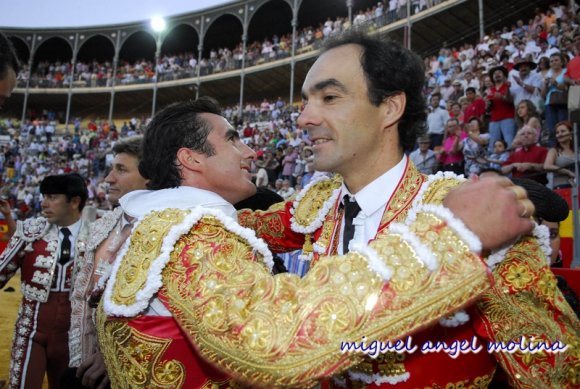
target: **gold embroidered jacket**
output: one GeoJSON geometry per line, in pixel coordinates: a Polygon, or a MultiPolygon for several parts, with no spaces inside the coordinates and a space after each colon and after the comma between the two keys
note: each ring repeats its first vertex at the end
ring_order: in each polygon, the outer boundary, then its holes
{"type": "MultiPolygon", "coordinates": [[[[522,336],[536,345],[541,341],[551,343],[558,341],[569,346],[565,353],[496,352],[491,354],[507,373],[511,384],[520,388],[580,387],[579,322],[557,287],[555,279],[549,268],[547,259],[536,238],[526,237],[513,246],[496,254],[501,262],[493,269],[494,287],[486,292],[475,308],[471,306],[472,320],[467,323],[478,336],[481,344],[486,347],[488,342],[519,342],[522,336]]],[[[312,260],[310,271],[316,271],[324,256],[336,252],[336,237],[341,217],[338,205],[338,191],[342,182],[340,177],[336,177],[316,183],[297,196],[296,200],[277,205],[264,212],[241,211],[239,220],[242,225],[252,228],[275,250],[281,252],[302,248],[306,253],[310,252],[312,260]]],[[[412,209],[420,204],[441,204],[448,191],[462,182],[454,176],[446,174],[428,177],[421,174],[409,163],[402,179],[385,209],[377,239],[394,223],[399,223],[413,213],[412,209]]],[[[467,366],[457,369],[452,367],[460,358],[453,360],[441,352],[439,358],[424,358],[433,370],[422,368],[426,365],[418,360],[408,361],[410,366],[419,366],[418,371],[410,371],[411,379],[406,382],[398,381],[401,387],[451,386],[488,384],[491,379],[489,375],[476,374],[477,378],[469,376],[467,366]],[[434,374],[457,371],[457,379],[429,385],[412,385],[418,374],[426,376],[424,382],[433,382],[434,374]]],[[[353,370],[358,379],[365,370],[364,383],[359,381],[357,388],[373,382],[373,387],[393,387],[386,376],[375,379],[377,373],[394,374],[405,373],[405,363],[399,357],[395,363],[391,360],[383,364],[372,360],[360,365],[368,368],[353,370]]],[[[432,335],[423,331],[417,339],[436,339],[444,328],[438,326],[430,328],[432,335]]],[[[422,294],[422,289],[408,292],[422,294]]],[[[421,358],[414,354],[410,358],[421,358]]]]}
{"type": "MultiPolygon", "coordinates": [[[[205,358],[239,380],[269,387],[310,387],[323,377],[338,373],[361,361],[361,354],[341,352],[341,342],[360,342],[364,338],[383,341],[398,339],[469,303],[489,287],[488,271],[482,261],[435,210],[418,212],[411,223],[400,225],[400,232],[385,231],[369,247],[356,249],[341,258],[327,257],[320,260],[315,268],[303,278],[290,274],[271,276],[269,266],[271,255],[264,244],[230,218],[215,210],[197,208],[192,211],[170,209],[152,212],[137,225],[126,250],[119,255],[103,298],[103,309],[98,318],[99,340],[108,366],[118,367],[122,356],[113,344],[115,325],[119,320],[139,321],[152,298],[158,297],[169,310],[198,352],[205,358]]],[[[143,358],[148,365],[132,371],[154,371],[151,358],[143,358]]],[[[156,355],[155,360],[170,363],[167,357],[156,355]]],[[[180,358],[174,356],[177,366],[180,358]]]]}

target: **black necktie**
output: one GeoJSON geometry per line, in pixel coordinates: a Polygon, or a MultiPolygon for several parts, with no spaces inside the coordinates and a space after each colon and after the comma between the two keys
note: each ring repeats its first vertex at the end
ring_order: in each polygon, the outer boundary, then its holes
{"type": "Polygon", "coordinates": [[[356,201],[351,201],[349,195],[345,195],[343,199],[344,210],[345,222],[343,233],[343,254],[347,254],[349,250],[348,247],[350,242],[353,238],[355,229],[353,225],[353,219],[357,216],[361,209],[356,201]]]}
{"type": "Polygon", "coordinates": [[[70,237],[71,233],[69,229],[65,227],[66,228],[61,228],[60,230],[63,235],[63,239],[61,243],[61,248],[59,262],[61,264],[65,264],[70,260],[71,256],[71,244],[70,237]]]}

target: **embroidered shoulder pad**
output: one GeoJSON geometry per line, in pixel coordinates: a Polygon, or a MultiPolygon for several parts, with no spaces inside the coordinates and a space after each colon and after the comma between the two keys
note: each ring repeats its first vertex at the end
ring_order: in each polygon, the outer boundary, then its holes
{"type": "Polygon", "coordinates": [[[145,216],[135,227],[131,236],[120,251],[114,263],[110,279],[105,289],[103,308],[108,315],[131,317],[135,316],[147,308],[152,297],[156,294],[163,283],[162,278],[162,272],[169,261],[175,245],[183,235],[188,234],[197,223],[205,223],[209,220],[216,220],[220,228],[228,231],[245,240],[252,251],[260,254],[262,259],[271,270],[273,266],[272,255],[263,241],[255,236],[252,230],[242,227],[233,219],[219,210],[201,207],[197,207],[192,210],[168,209],[152,212],[145,216]]]}
{"type": "Polygon", "coordinates": [[[50,227],[50,223],[43,217],[36,218],[32,218],[28,219],[22,222],[17,222],[17,228],[16,233],[21,236],[24,241],[31,242],[35,241],[41,238],[46,234],[50,227]]]}
{"type": "Polygon", "coordinates": [[[339,193],[343,181],[341,175],[335,175],[330,178],[325,176],[313,181],[308,185],[297,195],[292,208],[293,217],[291,219],[291,227],[293,231],[306,234],[312,233],[321,227],[325,218],[335,203],[339,193]]]}
{"type": "Polygon", "coordinates": [[[463,175],[456,175],[451,172],[438,172],[437,174],[429,175],[427,180],[423,184],[413,203],[414,208],[420,204],[435,204],[439,205],[442,204],[444,199],[450,190],[465,181],[463,175]]]}
{"type": "Polygon", "coordinates": [[[88,240],[88,249],[92,250],[96,249],[99,244],[107,238],[110,233],[117,223],[123,212],[121,207],[118,207],[113,210],[105,213],[102,217],[96,220],[92,225],[91,229],[92,233],[88,240]]]}

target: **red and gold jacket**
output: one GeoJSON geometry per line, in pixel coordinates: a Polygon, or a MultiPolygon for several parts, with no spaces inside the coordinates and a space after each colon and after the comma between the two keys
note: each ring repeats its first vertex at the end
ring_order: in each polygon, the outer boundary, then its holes
{"type": "MultiPolygon", "coordinates": [[[[487,260],[492,266],[495,286],[466,312],[459,312],[413,336],[414,343],[420,347],[429,341],[434,344],[439,341],[449,345],[456,341],[471,342],[474,337],[483,348],[478,352],[468,352],[453,358],[445,352],[386,353],[375,359],[369,359],[323,385],[336,387],[373,388],[380,387],[425,388],[487,387],[498,365],[507,373],[511,385],[524,388],[579,387],[580,380],[579,322],[559,291],[545,255],[535,237],[525,237],[514,245],[490,256],[487,260]],[[519,342],[522,337],[536,343],[546,341],[551,344],[557,341],[569,346],[563,353],[542,352],[486,352],[489,342],[519,342]]],[[[240,224],[256,230],[274,251],[279,252],[301,249],[306,253],[303,258],[311,259],[310,271],[316,270],[322,256],[335,254],[342,215],[339,206],[342,177],[334,176],[314,183],[306,188],[292,201],[275,205],[267,211],[241,211],[239,217],[240,224]]],[[[412,164],[408,163],[404,175],[386,206],[377,237],[412,215],[419,204],[441,204],[448,191],[462,181],[447,173],[428,177],[420,174],[412,164]]],[[[408,291],[411,295],[420,296],[426,292],[420,288],[408,291]]]]}
{"type": "MultiPolygon", "coordinates": [[[[341,352],[341,342],[358,342],[364,336],[382,341],[404,337],[470,303],[490,286],[488,270],[471,246],[451,226],[445,214],[437,207],[418,211],[411,222],[398,226],[408,234],[387,231],[367,247],[355,248],[339,260],[333,257],[321,258],[316,267],[303,278],[290,274],[271,276],[272,256],[264,242],[219,210],[198,207],[193,209],[167,209],[150,212],[138,221],[130,238],[118,254],[97,315],[98,336],[113,388],[143,387],[200,388],[211,384],[222,385],[219,371],[204,367],[196,353],[240,382],[267,387],[310,387],[322,378],[342,372],[362,362],[362,353],[341,352]],[[437,241],[430,239],[435,231],[446,239],[437,241]],[[420,288],[424,294],[407,293],[420,288]]],[[[236,386],[231,381],[222,384],[236,386]]]]}
{"type": "Polygon", "coordinates": [[[44,217],[26,219],[23,223],[19,221],[14,235],[9,242],[5,250],[0,255],[0,289],[14,275],[17,270],[21,269],[21,290],[24,298],[31,301],[46,302],[51,291],[70,292],[72,276],[75,262],[83,258],[86,250],[84,244],[77,244],[75,260],[63,265],[59,264],[57,259],[58,253],[58,227],[49,223],[44,217]]]}

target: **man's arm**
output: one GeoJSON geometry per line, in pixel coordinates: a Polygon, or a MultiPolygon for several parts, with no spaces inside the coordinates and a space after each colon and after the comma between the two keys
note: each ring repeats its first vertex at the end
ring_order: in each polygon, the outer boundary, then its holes
{"type": "MultiPolygon", "coordinates": [[[[358,247],[342,258],[325,257],[303,278],[290,274],[271,276],[268,269],[258,261],[248,261],[250,252],[257,252],[238,236],[225,230],[220,222],[211,218],[204,218],[179,240],[163,273],[163,288],[159,296],[167,305],[198,351],[207,359],[240,380],[270,387],[304,387],[314,384],[316,380],[338,373],[359,362],[363,354],[340,352],[344,342],[361,342],[365,336],[367,344],[375,340],[385,342],[402,338],[469,303],[489,286],[487,268],[470,249],[471,245],[461,239],[440,207],[418,212],[410,224],[393,226],[367,247],[358,247]]],[[[147,231],[138,229],[135,233],[147,236],[147,231]]],[[[131,257],[131,247],[126,257],[131,257]]]]}
{"type": "Polygon", "coordinates": [[[16,235],[11,238],[6,247],[0,256],[0,288],[3,288],[12,277],[21,265],[21,259],[20,254],[26,243],[17,233],[16,235]]]}
{"type": "MultiPolygon", "coordinates": [[[[555,278],[549,267],[546,255],[538,244],[538,240],[532,237],[525,237],[505,252],[505,258],[493,271],[495,283],[491,290],[486,291],[477,305],[479,309],[478,328],[481,335],[487,339],[489,343],[495,345],[512,343],[512,353],[499,349],[493,354],[506,372],[513,387],[522,388],[540,387],[545,388],[567,388],[578,387],[577,372],[580,356],[578,346],[580,342],[580,322],[560,292],[555,278]],[[542,344],[557,352],[550,352],[540,348],[542,344]]],[[[545,247],[549,247],[548,236],[545,236],[545,247]]]]}
{"type": "Polygon", "coordinates": [[[12,215],[9,202],[6,200],[0,200],[0,212],[3,215],[7,225],[8,231],[2,236],[1,240],[6,241],[10,240],[16,230],[16,223],[12,215]]]}

